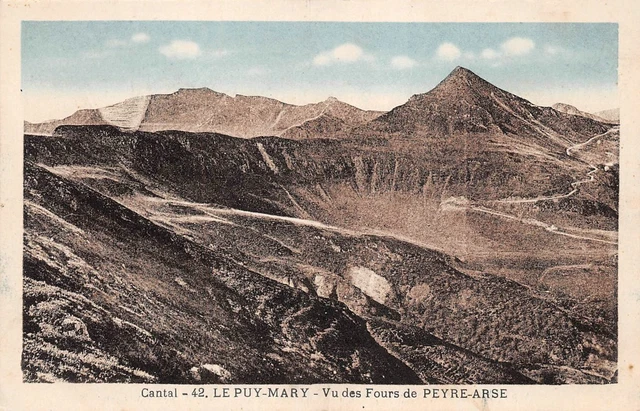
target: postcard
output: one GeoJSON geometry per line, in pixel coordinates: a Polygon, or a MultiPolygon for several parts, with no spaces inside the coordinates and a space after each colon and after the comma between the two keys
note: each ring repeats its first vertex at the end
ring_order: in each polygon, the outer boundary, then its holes
{"type": "Polygon", "coordinates": [[[213,2],[7,2],[2,2],[1,200],[2,252],[0,259],[2,314],[0,405],[7,409],[478,409],[575,410],[635,409],[640,406],[639,353],[638,210],[637,78],[638,6],[629,2],[488,2],[213,2]]]}

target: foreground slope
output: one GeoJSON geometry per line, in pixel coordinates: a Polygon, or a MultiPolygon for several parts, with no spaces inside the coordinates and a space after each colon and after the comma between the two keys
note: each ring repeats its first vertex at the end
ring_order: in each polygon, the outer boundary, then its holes
{"type": "MultiPolygon", "coordinates": [[[[31,201],[41,207],[50,224],[65,221],[80,227],[81,233],[97,231],[94,237],[76,241],[65,238],[61,245],[45,243],[53,230],[29,223],[27,232],[36,234],[25,238],[27,289],[31,278],[69,291],[88,289],[77,280],[60,285],[55,278],[86,262],[98,273],[102,270],[121,273],[106,285],[123,284],[116,292],[120,306],[129,300],[130,282],[141,275],[140,296],[148,295],[160,272],[163,289],[171,285],[162,300],[167,303],[152,313],[157,318],[166,318],[165,309],[182,305],[171,303],[178,293],[199,306],[202,275],[221,282],[243,298],[232,311],[251,303],[251,298],[270,300],[273,310],[284,310],[285,314],[267,314],[290,335],[289,315],[298,318],[299,309],[306,313],[298,299],[321,305],[339,301],[345,314],[360,318],[367,327],[352,347],[371,344],[371,354],[382,348],[393,356],[378,371],[408,367],[399,374],[406,381],[416,378],[425,382],[606,382],[615,379],[616,341],[615,319],[607,311],[579,305],[552,285],[553,295],[483,272],[483,260],[468,265],[413,240],[366,231],[376,223],[360,214],[358,223],[347,229],[318,222],[319,217],[343,227],[351,225],[343,216],[381,201],[398,208],[398,216],[411,217],[410,210],[429,212],[431,202],[420,193],[415,204],[410,174],[403,177],[400,166],[385,175],[380,163],[389,152],[375,145],[358,152],[347,149],[349,141],[314,140],[301,142],[269,138],[247,140],[218,135],[178,133],[122,133],[110,127],[61,128],[56,137],[25,136],[26,159],[40,165],[28,165],[26,172],[28,222],[31,201]],[[55,264],[35,250],[44,247],[64,249],[80,257],[55,264]],[[291,296],[274,298],[268,286],[251,276],[275,281],[273,287],[295,290],[291,296]],[[111,226],[130,222],[144,222],[139,234],[129,236],[111,226]],[[202,264],[192,263],[193,254],[177,258],[172,243],[207,257],[202,264]],[[97,238],[102,239],[89,262],[81,250],[97,238]],[[331,208],[351,198],[362,201],[346,210],[331,208]],[[46,278],[40,272],[41,265],[55,267],[46,278]],[[247,273],[243,281],[228,273],[247,273]],[[121,248],[136,250],[130,255],[117,251],[121,248]],[[94,205],[87,211],[81,204],[86,202],[94,205]]],[[[510,250],[511,242],[505,242],[505,235],[520,236],[522,226],[471,210],[436,210],[436,216],[449,231],[458,229],[462,220],[470,229],[475,223],[495,256],[510,250]]],[[[359,366],[369,360],[354,360],[349,345],[313,375],[298,370],[286,360],[261,381],[280,381],[275,375],[302,376],[281,381],[365,381],[375,371],[359,366]],[[347,355],[355,369],[337,365],[347,355]],[[336,370],[339,376],[328,380],[325,373],[336,370]]],[[[46,331],[61,326],[67,315],[88,322],[73,309],[53,317],[36,309],[38,303],[25,305],[25,316],[32,325],[26,339],[57,341],[46,331]]],[[[543,229],[521,233],[538,236],[548,243],[527,244],[554,254],[549,260],[559,264],[558,250],[571,250],[572,245],[593,252],[593,242],[563,237],[543,229]]],[[[231,359],[215,362],[207,356],[190,362],[179,357],[180,369],[166,381],[190,381],[192,367],[205,374],[216,365],[225,370],[243,368],[231,359]]],[[[169,333],[164,344],[183,353],[182,342],[166,329],[154,329],[131,314],[123,319],[150,333],[169,333]]],[[[308,326],[338,341],[348,337],[340,335],[354,330],[317,324],[314,316],[308,326]]],[[[154,376],[154,362],[137,365],[138,348],[119,365],[154,376]]],[[[315,345],[297,354],[315,361],[329,355],[315,345]]],[[[25,369],[40,354],[25,350],[25,369]]],[[[199,351],[212,354],[224,349],[213,343],[199,351]]],[[[118,358],[96,341],[91,348],[118,358]]],[[[466,245],[474,247],[474,230],[467,231],[466,245]]],[[[546,281],[556,278],[557,270],[546,274],[546,281]]],[[[223,327],[244,329],[232,321],[223,327]]],[[[91,327],[87,326],[88,338],[95,341],[91,327]]],[[[96,294],[81,294],[93,302],[96,294]]],[[[271,330],[275,340],[286,338],[271,330]]],[[[528,250],[523,250],[530,260],[536,257],[528,250]]],[[[194,309],[196,317],[210,315],[194,309]]],[[[234,357],[233,341],[227,358],[234,357]]],[[[285,342],[291,348],[303,342],[285,342]]],[[[407,166],[424,164],[414,159],[407,166]]],[[[442,228],[432,226],[438,237],[442,228]]],[[[88,370],[84,378],[96,378],[88,370]]],[[[238,374],[237,382],[249,374],[238,374]]]]}
{"type": "Polygon", "coordinates": [[[416,383],[420,381],[409,368],[377,345],[367,330],[363,321],[337,302],[316,298],[298,290],[279,284],[235,263],[223,253],[212,251],[154,223],[84,185],[62,179],[28,162],[25,169],[25,253],[24,346],[23,363],[26,379],[32,381],[65,380],[69,381],[196,382],[291,383],[328,382],[416,383]]]}
{"type": "MultiPolygon", "coordinates": [[[[181,205],[182,212],[159,212],[148,219],[84,185],[56,175],[28,162],[25,169],[25,285],[23,367],[28,381],[190,382],[295,383],[315,382],[408,383],[454,381],[462,378],[474,382],[531,382],[516,370],[430,336],[420,343],[439,354],[431,359],[435,371],[415,373],[412,361],[401,361],[387,352],[376,340],[386,341],[384,327],[376,326],[372,337],[363,319],[329,296],[306,269],[278,266],[228,248],[232,238],[257,235],[252,222],[222,222],[223,226],[231,224],[230,232],[203,239],[188,234],[189,223],[202,224],[194,233],[214,232],[204,224],[220,223],[220,217],[199,219],[187,212],[185,203],[151,197],[148,204],[181,205]],[[447,368],[458,363],[455,373],[447,368]]],[[[339,297],[347,303],[368,306],[371,290],[354,280],[341,283],[353,297],[339,297]]],[[[273,256],[283,255],[279,241],[263,234],[265,242],[246,243],[245,253],[258,246],[273,256]]],[[[319,230],[316,235],[334,237],[335,233],[319,230]]],[[[297,230],[297,224],[285,224],[289,230],[297,230]]]]}

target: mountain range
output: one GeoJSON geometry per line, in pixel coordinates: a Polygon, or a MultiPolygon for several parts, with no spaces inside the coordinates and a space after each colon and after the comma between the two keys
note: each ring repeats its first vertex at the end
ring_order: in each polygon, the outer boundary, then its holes
{"type": "Polygon", "coordinates": [[[246,138],[271,135],[293,138],[318,137],[368,122],[383,113],[362,110],[331,97],[322,102],[300,106],[288,104],[267,97],[238,95],[234,97],[205,88],[198,89],[181,89],[172,94],[135,97],[114,105],[97,109],[80,110],[66,118],[42,123],[25,123],[25,132],[50,135],[59,125],[112,125],[127,131],[144,131],[177,130],[195,132],[214,132],[246,138]]]}
{"type": "MultiPolygon", "coordinates": [[[[567,104],[559,103],[550,108],[540,107],[494,86],[462,67],[458,67],[430,93],[413,95],[407,103],[388,112],[362,110],[331,97],[322,102],[300,106],[284,103],[268,97],[238,95],[234,97],[205,88],[195,89],[181,89],[174,93],[134,97],[114,105],[97,109],[82,109],[63,119],[37,123],[25,122],[25,133],[50,135],[59,125],[112,125],[127,131],[148,131],[175,130],[195,132],[213,132],[246,138],[271,135],[289,138],[310,138],[335,137],[377,119],[371,126],[386,132],[422,130],[432,134],[451,134],[457,132],[487,132],[492,125],[504,131],[519,129],[528,121],[535,120],[536,124],[526,126],[552,132],[573,133],[575,128],[555,129],[562,126],[562,122],[556,120],[560,113],[588,118],[603,123],[617,123],[616,110],[603,111],[605,117],[587,113],[567,104]],[[405,120],[416,109],[421,112],[420,120],[414,124],[407,124],[405,120]],[[439,107],[438,102],[447,101],[450,107],[439,107]],[[445,112],[456,116],[448,118],[443,117],[445,112]],[[516,109],[512,112],[506,112],[512,104],[516,109]]],[[[589,123],[585,122],[580,127],[589,127],[589,123]]]]}
{"type": "Polygon", "coordinates": [[[573,115],[577,115],[595,120],[604,123],[619,124],[619,111],[615,109],[603,111],[595,114],[588,113],[580,110],[574,106],[567,104],[561,103],[557,103],[552,106],[555,110],[565,113],[573,115]],[[601,116],[598,114],[604,114],[601,116]]]}
{"type": "Polygon", "coordinates": [[[601,118],[602,118],[610,122],[617,123],[621,122],[620,121],[620,109],[618,108],[614,108],[616,109],[612,109],[601,111],[594,114],[601,118]]]}
{"type": "Polygon", "coordinates": [[[196,383],[244,383],[525,384],[608,383],[617,381],[617,259],[619,127],[615,124],[534,104],[497,87],[460,66],[432,90],[415,96],[387,113],[366,112],[333,99],[298,107],[262,97],[232,97],[206,89],[184,89],[172,94],[141,97],[99,110],[82,110],[57,123],[33,125],[25,135],[24,339],[23,366],[25,381],[62,381],[196,383]]]}

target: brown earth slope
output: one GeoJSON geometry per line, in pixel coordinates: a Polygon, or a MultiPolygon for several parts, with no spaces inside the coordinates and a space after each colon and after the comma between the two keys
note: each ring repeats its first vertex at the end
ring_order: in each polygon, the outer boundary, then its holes
{"type": "MultiPolygon", "coordinates": [[[[614,318],[600,312],[581,309],[581,315],[572,315],[573,299],[538,295],[539,291],[472,269],[450,257],[418,243],[393,236],[354,231],[356,227],[374,227],[376,220],[359,220],[351,230],[324,225],[318,220],[349,227],[344,211],[331,209],[349,198],[396,207],[399,218],[420,210],[427,213],[431,204],[408,171],[424,165],[418,157],[394,169],[380,167],[391,153],[375,145],[354,153],[349,141],[312,140],[301,142],[272,138],[245,140],[220,135],[177,133],[123,133],[108,127],[60,128],[56,137],[26,136],[25,157],[41,166],[27,164],[25,195],[28,226],[25,242],[26,291],[37,286],[56,286],[44,300],[69,308],[64,313],[39,310],[40,299],[25,304],[25,318],[31,328],[25,339],[38,341],[25,350],[25,370],[33,370],[28,378],[96,379],[90,364],[69,364],[68,378],[51,371],[40,377],[35,370],[54,359],[89,352],[121,370],[107,378],[135,379],[135,373],[169,381],[190,381],[192,367],[196,376],[215,368],[226,381],[243,381],[250,377],[238,371],[250,366],[231,359],[237,356],[237,341],[182,349],[185,342],[168,330],[117,310],[116,317],[153,335],[167,334],[162,345],[188,354],[172,359],[178,368],[169,375],[157,375],[159,362],[135,359],[150,347],[135,347],[124,359],[105,343],[88,322],[107,323],[106,317],[90,320],[67,303],[81,297],[64,293],[76,292],[95,304],[97,294],[86,281],[104,271],[112,274],[101,290],[115,300],[103,310],[110,312],[123,305],[138,313],[148,304],[128,306],[131,291],[139,302],[159,287],[166,290],[162,302],[149,316],[188,323],[192,316],[209,318],[199,307],[202,290],[219,281],[244,298],[235,309],[252,304],[247,292],[260,308],[267,299],[285,314],[271,314],[274,324],[289,324],[299,310],[306,311],[299,299],[321,305],[335,300],[367,324],[367,332],[311,373],[297,370],[294,363],[308,364],[299,359],[290,361],[281,352],[301,344],[301,336],[285,326],[284,337],[271,330],[275,342],[254,349],[274,352],[277,363],[250,361],[270,372],[259,381],[327,381],[327,375],[337,369],[336,381],[363,381],[375,374],[363,352],[351,352],[373,336],[372,353],[382,347],[402,363],[381,363],[377,381],[384,382],[385,370],[407,365],[406,382],[414,378],[430,382],[506,382],[525,381],[552,382],[605,382],[611,379],[616,355],[614,318]],[[66,326],[82,334],[83,344],[55,348],[66,326]],[[255,274],[297,291],[291,296],[274,298],[267,283],[257,282],[255,274]],[[140,224],[139,234],[126,235],[118,225],[140,224]],[[176,313],[186,294],[196,308],[176,313]],[[37,350],[41,340],[54,345],[46,356],[37,350]],[[68,224],[81,230],[52,228],[51,224],[68,224]],[[92,272],[78,279],[78,266],[92,272]],[[74,235],[50,236],[55,233],[78,232],[74,235]],[[44,363],[32,362],[44,356],[44,363]],[[73,280],[57,280],[70,275],[73,280]]],[[[461,221],[456,211],[436,211],[450,232],[481,217],[468,210],[461,221]]],[[[337,346],[312,345],[295,352],[314,361],[327,357],[337,346]]],[[[308,326],[329,340],[343,340],[341,326],[318,325],[314,318],[308,326]]],[[[518,237],[520,228],[496,223],[495,245],[510,249],[503,230],[518,237]]],[[[552,253],[571,245],[550,232],[545,238],[552,253]]],[[[477,225],[485,239],[492,236],[486,217],[477,225]]],[[[346,214],[367,208],[362,202],[349,205],[346,214]]],[[[244,329],[242,324],[225,323],[224,327],[244,329]]],[[[576,241],[582,247],[592,247],[588,241],[576,241]]],[[[189,335],[190,330],[179,328],[180,334],[189,335]]]]}
{"type": "Polygon", "coordinates": [[[365,123],[379,116],[381,112],[362,110],[333,98],[317,103],[298,106],[285,103],[267,97],[238,95],[234,97],[205,88],[197,89],[181,89],[174,93],[136,97],[111,106],[98,109],[81,110],[64,119],[41,123],[33,123],[25,122],[25,132],[32,134],[52,134],[57,127],[63,125],[112,125],[128,131],[142,130],[146,131],[177,130],[195,132],[214,132],[246,138],[259,136],[287,134],[291,138],[305,138],[305,134],[290,130],[300,127],[304,129],[307,123],[325,115],[337,119],[340,128],[331,127],[325,128],[314,127],[314,138],[318,132],[326,137],[331,136],[337,132],[365,123]]]}
{"type": "Polygon", "coordinates": [[[609,126],[591,119],[562,113],[549,107],[537,106],[522,98],[496,87],[469,70],[458,66],[445,79],[429,92],[412,96],[408,102],[379,117],[359,130],[361,135],[378,134],[404,137],[432,137],[439,138],[463,134],[494,134],[498,133],[517,136],[519,140],[530,143],[555,151],[593,135],[605,132],[609,126]]]}

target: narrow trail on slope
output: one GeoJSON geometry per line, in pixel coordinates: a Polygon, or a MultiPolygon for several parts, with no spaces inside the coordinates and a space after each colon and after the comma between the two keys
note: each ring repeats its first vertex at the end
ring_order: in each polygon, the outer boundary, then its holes
{"type": "Polygon", "coordinates": [[[316,120],[323,116],[329,108],[329,104],[327,102],[323,102],[324,106],[321,110],[319,114],[311,118],[303,120],[302,122],[298,124],[294,124],[288,127],[279,133],[277,135],[281,136],[289,130],[303,125],[308,122],[316,120]]]}
{"type": "MultiPolygon", "coordinates": [[[[492,204],[499,203],[534,203],[540,201],[548,201],[557,200],[570,197],[578,192],[578,187],[584,183],[593,182],[595,178],[594,174],[598,172],[598,167],[589,163],[591,170],[586,174],[588,178],[571,183],[572,190],[570,192],[563,194],[556,194],[548,196],[540,196],[532,198],[514,199],[509,198],[505,199],[487,201],[486,203],[492,204]]],[[[566,154],[570,157],[572,152],[579,150],[598,138],[603,137],[611,133],[618,132],[619,130],[619,126],[615,126],[606,132],[592,137],[586,141],[569,147],[566,150],[566,154]]]]}
{"type": "MultiPolygon", "coordinates": [[[[598,167],[589,163],[591,170],[586,174],[587,178],[571,183],[572,190],[564,194],[556,194],[548,196],[539,196],[532,198],[513,199],[513,198],[485,201],[481,203],[459,204],[454,204],[454,207],[470,209],[479,212],[496,216],[503,218],[520,222],[524,224],[531,225],[543,228],[551,233],[577,239],[598,242],[608,244],[617,245],[617,241],[613,241],[592,237],[568,233],[569,229],[557,227],[555,225],[546,223],[532,218],[522,218],[486,207],[487,204],[504,204],[535,203],[541,201],[551,201],[558,200],[570,197],[579,192],[579,186],[586,183],[593,182],[598,171],[598,167]]],[[[569,157],[574,152],[578,150],[599,138],[619,131],[619,126],[615,126],[606,132],[592,137],[586,141],[571,146],[566,149],[566,153],[569,157]]]]}
{"type": "Polygon", "coordinates": [[[315,220],[305,219],[275,215],[237,209],[212,207],[211,205],[200,205],[199,209],[204,212],[217,218],[222,218],[221,215],[235,216],[243,216],[256,219],[281,221],[295,225],[312,227],[333,232],[352,237],[373,236],[393,239],[420,247],[447,254],[445,250],[435,245],[424,243],[408,237],[381,230],[364,228],[357,231],[356,230],[325,224],[315,220]]]}
{"type": "Polygon", "coordinates": [[[489,214],[519,222],[525,224],[543,228],[550,233],[577,239],[598,242],[607,244],[618,245],[617,241],[611,241],[593,237],[590,237],[573,234],[563,231],[563,228],[556,227],[555,225],[546,223],[535,219],[527,218],[522,218],[509,214],[478,206],[471,206],[470,209],[483,213],[489,214]]]}
{"type": "Polygon", "coordinates": [[[619,126],[614,126],[614,127],[607,131],[607,132],[597,135],[593,137],[584,142],[576,144],[566,149],[566,153],[569,157],[573,151],[577,151],[581,149],[595,140],[601,137],[603,137],[615,132],[619,132],[619,126]]]}
{"type": "MultiPolygon", "coordinates": [[[[566,232],[567,229],[550,224],[531,218],[521,218],[513,215],[498,211],[485,207],[471,204],[468,208],[481,213],[489,214],[519,222],[525,224],[543,228],[553,234],[560,235],[572,238],[597,242],[615,245],[618,245],[617,241],[612,241],[599,238],[585,236],[573,234],[566,232]]],[[[533,199],[502,201],[497,201],[495,202],[510,203],[518,203],[533,202],[563,198],[568,197],[576,193],[579,190],[576,188],[567,194],[559,196],[533,199]]],[[[573,183],[574,184],[581,184],[588,181],[592,181],[591,179],[573,183]]]]}
{"type": "Polygon", "coordinates": [[[533,203],[541,201],[550,201],[562,199],[567,198],[574,195],[579,191],[578,187],[582,184],[590,182],[594,182],[595,178],[594,174],[598,172],[598,168],[592,165],[592,170],[587,173],[588,178],[571,183],[571,187],[573,188],[570,192],[563,194],[556,194],[549,196],[540,196],[532,198],[516,199],[504,199],[487,201],[487,203],[495,204],[496,203],[506,204],[521,203],[533,203]]]}

